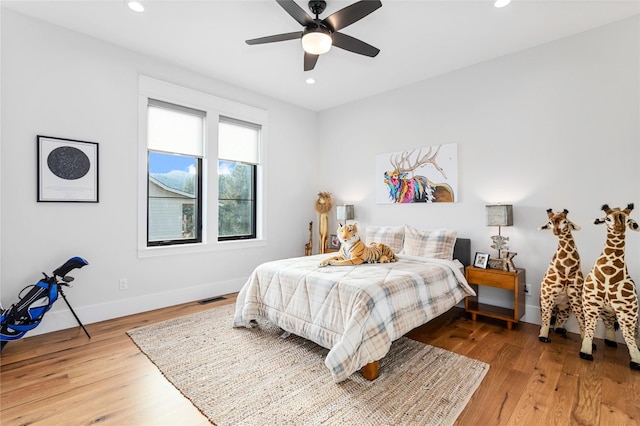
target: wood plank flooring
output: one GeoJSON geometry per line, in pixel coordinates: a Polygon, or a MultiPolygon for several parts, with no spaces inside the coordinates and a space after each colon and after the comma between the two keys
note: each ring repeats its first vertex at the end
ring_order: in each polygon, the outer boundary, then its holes
{"type": "MultiPolygon", "coordinates": [[[[174,388],[128,338],[126,331],[137,327],[235,302],[235,293],[223,300],[207,304],[190,303],[94,324],[86,326],[93,338],[89,341],[80,328],[60,331],[9,342],[1,353],[0,394],[0,422],[3,426],[18,425],[88,425],[92,424],[123,425],[209,425],[208,420],[174,388]]],[[[640,372],[630,371],[627,347],[620,344],[617,349],[609,348],[599,339],[593,363],[579,359],[580,337],[571,333],[566,338],[552,333],[550,345],[538,342],[538,326],[520,323],[508,330],[504,322],[480,317],[472,322],[462,309],[454,309],[408,334],[411,338],[489,363],[491,368],[478,389],[458,419],[456,425],[640,425],[640,372]]]]}

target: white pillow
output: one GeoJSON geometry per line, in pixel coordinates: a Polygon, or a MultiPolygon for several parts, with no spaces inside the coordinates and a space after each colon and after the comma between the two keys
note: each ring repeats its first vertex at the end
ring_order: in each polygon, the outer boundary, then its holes
{"type": "Polygon", "coordinates": [[[397,254],[402,250],[404,237],[404,226],[398,226],[394,227],[388,226],[370,226],[366,228],[365,242],[368,246],[372,242],[381,243],[389,246],[394,253],[397,254]]]}
{"type": "Polygon", "coordinates": [[[430,258],[453,260],[453,255],[454,247],[457,235],[457,230],[440,229],[432,230],[421,230],[405,225],[404,246],[400,254],[430,258]]]}

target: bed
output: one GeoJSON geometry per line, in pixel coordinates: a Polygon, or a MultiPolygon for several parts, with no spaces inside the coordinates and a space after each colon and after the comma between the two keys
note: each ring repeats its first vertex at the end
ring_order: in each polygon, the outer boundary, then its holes
{"type": "Polygon", "coordinates": [[[320,261],[332,254],[323,254],[278,260],[264,263],[256,268],[238,294],[233,323],[233,327],[253,327],[257,318],[266,318],[287,332],[306,338],[330,350],[324,362],[336,382],[342,381],[361,368],[365,377],[371,380],[378,376],[378,361],[386,355],[393,342],[411,330],[446,312],[466,297],[475,294],[464,278],[463,267],[470,264],[470,240],[456,237],[457,232],[448,230],[420,230],[406,226],[402,227],[367,227],[365,242],[376,241],[390,245],[399,258],[397,262],[384,264],[365,264],[353,266],[319,266],[320,261]]]}

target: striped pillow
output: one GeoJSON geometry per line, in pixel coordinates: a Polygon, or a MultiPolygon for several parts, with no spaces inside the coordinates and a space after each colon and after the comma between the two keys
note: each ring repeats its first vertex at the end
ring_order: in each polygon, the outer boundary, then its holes
{"type": "Polygon", "coordinates": [[[405,236],[403,250],[399,253],[407,255],[449,260],[453,260],[453,252],[458,230],[439,229],[435,230],[421,230],[405,225],[405,236]]]}
{"type": "Polygon", "coordinates": [[[392,227],[388,226],[370,226],[366,228],[365,241],[367,245],[373,242],[380,243],[388,245],[395,254],[397,254],[403,249],[404,230],[403,226],[392,227]]]}

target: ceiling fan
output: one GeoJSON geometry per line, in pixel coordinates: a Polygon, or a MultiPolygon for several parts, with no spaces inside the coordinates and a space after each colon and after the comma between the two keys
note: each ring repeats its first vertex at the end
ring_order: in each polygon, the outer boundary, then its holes
{"type": "Polygon", "coordinates": [[[319,16],[326,9],[326,1],[320,0],[312,0],[308,2],[309,9],[315,16],[315,20],[307,13],[293,0],[276,0],[279,5],[305,29],[301,31],[293,32],[246,40],[247,44],[252,45],[283,41],[301,38],[304,51],[304,71],[309,71],[314,68],[320,55],[329,51],[332,45],[351,52],[371,57],[376,57],[380,50],[358,39],[339,32],[343,28],[354,23],[368,15],[382,6],[381,1],[363,0],[352,4],[340,10],[321,20],[319,16]]]}

